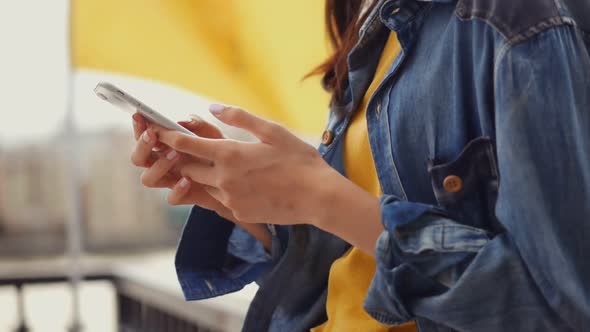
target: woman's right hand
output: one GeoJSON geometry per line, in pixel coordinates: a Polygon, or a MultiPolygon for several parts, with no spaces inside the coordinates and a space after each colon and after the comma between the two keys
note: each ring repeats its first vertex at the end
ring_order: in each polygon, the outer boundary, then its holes
{"type": "MultiPolygon", "coordinates": [[[[232,213],[203,189],[202,185],[193,182],[187,178],[183,178],[177,170],[181,163],[188,161],[191,157],[177,152],[158,143],[156,133],[148,128],[146,121],[141,115],[136,113],[133,117],[133,126],[136,144],[131,156],[131,161],[135,166],[144,168],[141,177],[141,181],[144,186],[150,188],[167,188],[171,189],[178,188],[183,190],[173,190],[168,197],[168,203],[172,205],[183,205],[187,204],[198,205],[206,209],[213,210],[225,218],[234,221],[232,213]]],[[[224,137],[221,131],[213,125],[193,115],[191,122],[178,122],[183,126],[199,136],[216,139],[224,137]]],[[[195,162],[193,158],[189,161],[195,162]]]]}
{"type": "MultiPolygon", "coordinates": [[[[183,162],[196,162],[194,158],[177,152],[159,143],[155,132],[148,128],[146,121],[140,114],[136,113],[133,117],[133,123],[134,135],[137,142],[131,157],[132,164],[145,169],[141,176],[141,181],[144,186],[150,188],[167,188],[172,190],[167,199],[168,203],[172,205],[196,205],[215,212],[222,217],[237,224],[261,242],[268,251],[271,247],[271,238],[265,226],[261,224],[249,224],[241,223],[233,216],[232,212],[206,192],[202,185],[180,175],[178,169],[183,162]]],[[[222,132],[215,126],[196,116],[191,116],[192,120],[188,122],[179,122],[179,124],[201,137],[216,139],[224,138],[222,132]]]]}

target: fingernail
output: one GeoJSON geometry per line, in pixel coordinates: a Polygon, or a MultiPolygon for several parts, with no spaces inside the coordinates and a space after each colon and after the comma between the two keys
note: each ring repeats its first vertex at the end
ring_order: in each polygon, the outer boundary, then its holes
{"type": "Polygon", "coordinates": [[[176,151],[175,150],[171,150],[171,151],[167,153],[166,158],[171,161],[178,155],[176,151]]]}
{"type": "Polygon", "coordinates": [[[132,123],[134,128],[136,128],[138,126],[138,122],[134,119],[132,119],[132,123]]]}
{"type": "Polygon", "coordinates": [[[220,115],[223,110],[225,110],[226,106],[219,104],[212,104],[209,106],[209,110],[213,115],[217,116],[220,115]]]}
{"type": "Polygon", "coordinates": [[[147,130],[142,134],[142,138],[145,143],[149,143],[151,139],[149,132],[149,130],[147,130]]]}
{"type": "Polygon", "coordinates": [[[187,178],[183,177],[179,182],[180,187],[184,187],[183,188],[188,186],[190,182],[189,181],[187,178]]]}

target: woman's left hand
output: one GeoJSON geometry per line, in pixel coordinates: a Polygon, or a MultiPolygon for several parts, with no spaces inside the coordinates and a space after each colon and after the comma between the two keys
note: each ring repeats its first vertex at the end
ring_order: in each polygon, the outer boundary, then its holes
{"type": "Polygon", "coordinates": [[[180,152],[210,161],[210,163],[186,163],[180,170],[182,175],[198,183],[206,185],[205,190],[230,210],[238,221],[249,223],[302,224],[314,224],[317,219],[322,218],[323,204],[319,198],[326,183],[347,180],[325,162],[315,148],[302,141],[282,126],[260,118],[241,109],[219,105],[212,105],[210,109],[212,114],[226,124],[246,130],[256,136],[261,141],[255,143],[221,139],[210,139],[199,137],[193,137],[174,131],[155,126],[153,128],[161,142],[180,152]]]}

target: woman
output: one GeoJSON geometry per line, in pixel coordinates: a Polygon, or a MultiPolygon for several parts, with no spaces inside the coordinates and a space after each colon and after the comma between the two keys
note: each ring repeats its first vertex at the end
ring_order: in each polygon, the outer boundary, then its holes
{"type": "Polygon", "coordinates": [[[590,234],[590,71],[589,38],[574,22],[559,0],[383,0],[368,4],[364,16],[362,1],[327,1],[326,21],[335,53],[313,73],[324,74],[324,87],[333,94],[330,117],[317,152],[282,127],[236,108],[213,104],[209,110],[224,123],[247,130],[260,139],[256,144],[225,140],[216,128],[198,118],[184,125],[202,137],[194,138],[150,125],[135,114],[134,125],[138,144],[131,160],[145,169],[141,180],[148,187],[170,187],[169,204],[194,204],[175,259],[182,290],[190,301],[232,292],[255,280],[261,286],[245,320],[244,331],[590,331],[590,265],[586,259],[590,234]],[[167,146],[162,152],[151,152],[157,143],[167,146]]]}

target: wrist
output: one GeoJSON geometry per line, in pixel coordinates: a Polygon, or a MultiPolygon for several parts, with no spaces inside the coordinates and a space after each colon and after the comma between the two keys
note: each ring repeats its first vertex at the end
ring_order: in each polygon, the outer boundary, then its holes
{"type": "Polygon", "coordinates": [[[379,203],[378,198],[359,187],[336,171],[331,174],[323,176],[321,181],[317,181],[322,185],[315,191],[313,215],[311,219],[311,224],[326,231],[332,231],[334,223],[340,223],[344,220],[359,218],[363,219],[369,217],[378,218],[380,221],[379,203]]]}
{"type": "Polygon", "coordinates": [[[344,180],[347,180],[334,170],[331,170],[322,174],[318,174],[317,178],[311,182],[312,188],[308,191],[311,195],[306,195],[307,205],[309,214],[307,219],[309,224],[324,230],[334,218],[334,211],[331,210],[337,205],[340,198],[338,195],[338,191],[340,186],[338,177],[340,177],[344,180]]]}
{"type": "Polygon", "coordinates": [[[384,229],[381,220],[381,210],[378,198],[359,187],[338,173],[336,177],[324,177],[322,181],[322,187],[317,190],[315,197],[315,214],[311,220],[311,224],[344,240],[370,255],[374,255],[375,242],[384,229]]]}

